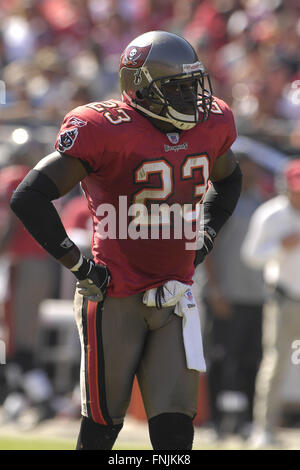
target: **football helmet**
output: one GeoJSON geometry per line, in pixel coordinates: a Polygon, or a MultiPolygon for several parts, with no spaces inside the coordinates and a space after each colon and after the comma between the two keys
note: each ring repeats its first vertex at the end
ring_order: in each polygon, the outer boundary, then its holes
{"type": "Polygon", "coordinates": [[[199,122],[206,121],[209,117],[212,101],[212,90],[210,78],[203,65],[199,60],[193,47],[183,38],[175,34],[163,31],[152,31],[141,35],[132,41],[126,48],[121,56],[119,72],[120,84],[123,100],[147,115],[156,119],[172,123],[177,128],[183,130],[191,129],[199,122]]]}

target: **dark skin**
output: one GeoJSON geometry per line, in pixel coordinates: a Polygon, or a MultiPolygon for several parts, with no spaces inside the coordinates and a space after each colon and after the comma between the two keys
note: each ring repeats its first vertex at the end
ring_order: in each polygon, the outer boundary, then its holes
{"type": "MultiPolygon", "coordinates": [[[[67,155],[63,155],[56,151],[41,160],[35,167],[35,169],[40,171],[47,176],[54,182],[58,189],[60,196],[63,196],[68,193],[87,176],[87,172],[81,162],[77,159],[67,155]]],[[[224,179],[233,172],[237,163],[233,153],[230,149],[227,153],[221,156],[216,160],[210,176],[212,182],[224,179]]],[[[80,257],[80,251],[76,246],[63,257],[59,259],[60,263],[67,268],[72,268],[78,261],[80,257]]]]}

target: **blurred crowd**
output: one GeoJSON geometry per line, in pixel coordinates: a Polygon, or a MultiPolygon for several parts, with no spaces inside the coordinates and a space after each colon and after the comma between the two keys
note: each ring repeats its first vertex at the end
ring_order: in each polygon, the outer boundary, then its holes
{"type": "MultiPolygon", "coordinates": [[[[65,0],[0,0],[0,273],[1,283],[0,296],[2,327],[1,337],[8,338],[8,357],[19,367],[10,369],[7,388],[0,398],[1,403],[13,392],[19,396],[6,407],[16,417],[24,404],[24,390],[40,390],[28,400],[40,406],[40,419],[55,415],[58,408],[48,406],[56,392],[36,359],[36,346],[30,344],[43,298],[72,299],[73,279],[66,270],[62,270],[23,233],[9,213],[8,202],[13,189],[35,163],[53,149],[56,135],[65,114],[71,109],[81,104],[119,96],[118,64],[121,52],[134,37],[147,31],[160,29],[178,33],[191,42],[210,73],[214,94],[225,100],[233,109],[239,134],[270,146],[270,161],[264,149],[253,145],[245,150],[244,142],[237,148],[246,181],[235,216],[222,232],[214,254],[198,274],[203,305],[203,327],[205,331],[209,375],[210,415],[217,432],[232,431],[246,433],[246,425],[252,422],[256,379],[262,356],[262,329],[264,300],[263,269],[251,270],[239,255],[253,213],[263,203],[278,193],[277,176],[287,157],[298,157],[300,149],[300,0],[65,0]],[[242,410],[244,416],[230,420],[231,414],[228,409],[242,410]],[[250,337],[248,354],[243,354],[242,349],[250,337]],[[30,302],[24,303],[24,297],[30,298],[30,302]],[[33,284],[28,273],[32,273],[33,284]]],[[[78,188],[58,202],[57,206],[70,236],[88,255],[91,227],[83,197],[78,188]]],[[[75,416],[80,411],[76,394],[75,416]]],[[[3,367],[0,371],[0,387],[3,380],[3,367]]],[[[77,371],[71,384],[76,386],[77,371]]]]}

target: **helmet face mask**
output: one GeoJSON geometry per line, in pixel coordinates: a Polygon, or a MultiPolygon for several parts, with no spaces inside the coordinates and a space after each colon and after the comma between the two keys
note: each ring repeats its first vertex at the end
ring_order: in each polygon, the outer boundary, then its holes
{"type": "Polygon", "coordinates": [[[129,104],[151,117],[168,122],[177,128],[184,130],[192,128],[199,122],[206,121],[209,116],[212,100],[212,90],[209,77],[191,45],[181,37],[174,34],[161,31],[155,31],[143,35],[132,41],[122,54],[120,68],[120,82],[123,98],[129,104]]]}
{"type": "Polygon", "coordinates": [[[164,103],[164,108],[166,111],[166,115],[175,120],[180,118],[183,123],[193,123],[202,122],[208,119],[210,111],[212,98],[211,92],[204,88],[203,84],[205,80],[205,75],[201,73],[195,73],[190,76],[184,77],[167,77],[153,80],[148,87],[148,99],[153,103],[159,104],[164,103]],[[199,115],[199,104],[203,110],[201,118],[199,115]]]}

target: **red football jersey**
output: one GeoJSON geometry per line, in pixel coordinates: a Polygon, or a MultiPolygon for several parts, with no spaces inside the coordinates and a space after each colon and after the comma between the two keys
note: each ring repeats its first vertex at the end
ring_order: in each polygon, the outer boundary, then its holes
{"type": "Polygon", "coordinates": [[[192,285],[194,250],[187,248],[191,235],[186,235],[184,226],[180,230],[168,208],[172,207],[181,208],[188,220],[187,226],[192,227],[193,209],[202,200],[207,188],[210,173],[215,160],[229,149],[237,136],[232,111],[222,100],[214,98],[211,115],[208,120],[187,131],[164,133],[155,128],[147,119],[126,103],[116,100],[93,103],[78,107],[67,114],[57,137],[56,150],[80,159],[91,169],[89,175],[81,182],[93,221],[93,237],[92,250],[95,261],[107,265],[113,277],[108,290],[108,296],[121,297],[131,295],[162,284],[169,280],[178,280],[192,285]],[[161,213],[157,215],[156,209],[161,208],[161,213]]]}
{"type": "Polygon", "coordinates": [[[60,215],[63,223],[66,230],[71,229],[76,229],[76,228],[80,229],[87,230],[90,225],[90,220],[91,216],[87,204],[86,199],[83,194],[78,196],[74,197],[69,201],[65,205],[60,215]]]}

